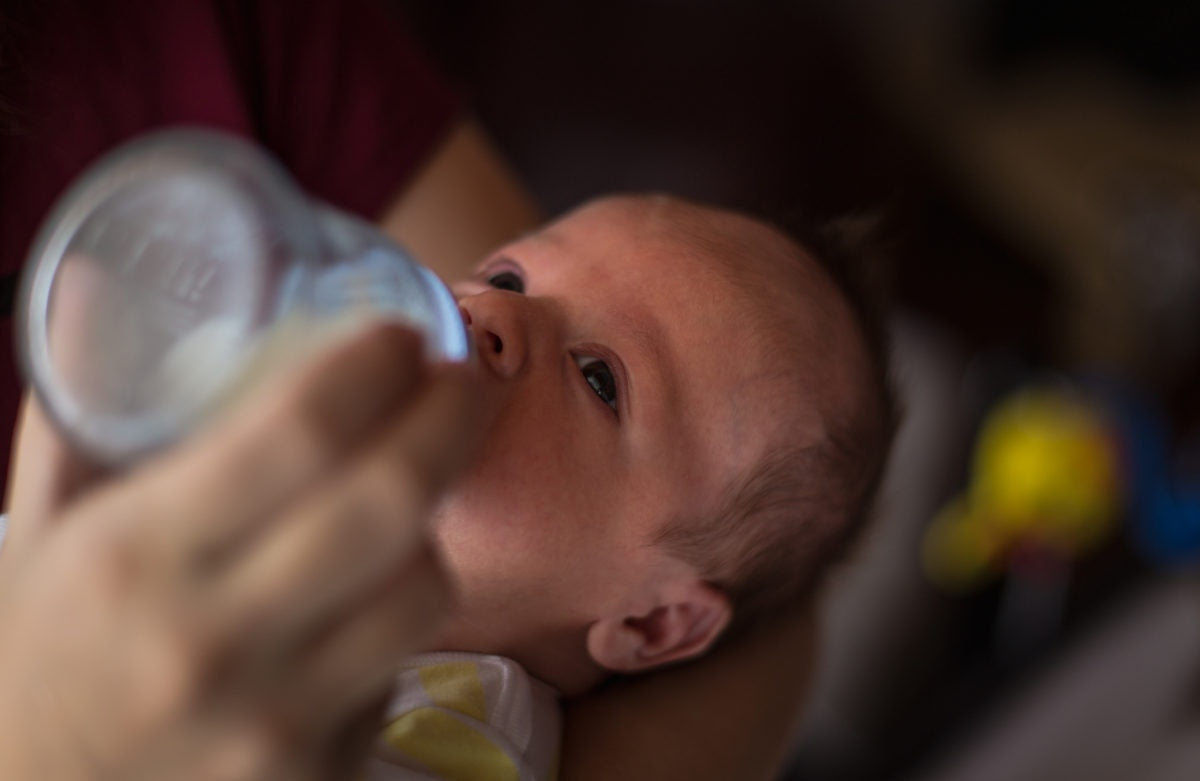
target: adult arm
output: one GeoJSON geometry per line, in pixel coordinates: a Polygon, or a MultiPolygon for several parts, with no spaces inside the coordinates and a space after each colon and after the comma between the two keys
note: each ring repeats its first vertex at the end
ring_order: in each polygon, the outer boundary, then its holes
{"type": "Polygon", "coordinates": [[[670,781],[755,781],[775,778],[786,755],[813,669],[815,622],[809,609],[778,618],[709,656],[688,665],[629,680],[566,703],[562,768],[562,781],[599,781],[613,778],[670,781]]]}
{"type": "Polygon", "coordinates": [[[380,226],[446,280],[463,279],[487,253],[537,226],[542,220],[542,213],[483,129],[472,119],[464,119],[459,122],[436,152],[399,196],[391,202],[379,219],[380,226]]]}

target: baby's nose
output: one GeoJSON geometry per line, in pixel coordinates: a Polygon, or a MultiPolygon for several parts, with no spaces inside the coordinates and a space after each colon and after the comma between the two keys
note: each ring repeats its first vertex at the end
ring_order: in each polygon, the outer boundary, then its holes
{"type": "Polygon", "coordinates": [[[527,324],[520,311],[524,299],[518,294],[495,290],[491,290],[484,293],[459,299],[459,307],[475,342],[480,360],[493,373],[504,379],[514,378],[524,369],[528,356],[527,324]]]}

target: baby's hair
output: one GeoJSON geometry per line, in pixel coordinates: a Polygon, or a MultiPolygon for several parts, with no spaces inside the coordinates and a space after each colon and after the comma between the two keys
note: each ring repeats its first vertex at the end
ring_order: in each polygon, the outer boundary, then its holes
{"type": "Polygon", "coordinates": [[[811,228],[799,223],[771,226],[793,246],[797,264],[811,257],[831,280],[850,309],[866,359],[868,386],[849,415],[828,415],[825,436],[819,441],[777,445],[758,460],[757,465],[727,487],[717,509],[703,517],[676,518],[665,525],[656,542],[697,568],[707,580],[731,598],[735,614],[726,638],[765,618],[803,604],[833,563],[843,556],[870,516],[899,415],[888,366],[888,350],[877,254],[872,256],[864,239],[870,224],[863,219],[846,219],[811,228]]]}

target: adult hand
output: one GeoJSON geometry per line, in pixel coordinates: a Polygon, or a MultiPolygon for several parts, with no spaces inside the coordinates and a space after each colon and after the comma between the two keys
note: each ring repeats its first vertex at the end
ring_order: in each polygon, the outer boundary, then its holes
{"type": "Polygon", "coordinates": [[[82,476],[50,445],[39,409],[30,409],[26,445],[42,438],[43,453],[22,452],[10,507],[11,537],[0,555],[0,779],[33,779],[300,779],[336,777],[364,752],[396,659],[427,643],[449,598],[447,582],[425,535],[424,520],[431,505],[466,458],[474,425],[473,387],[463,370],[424,365],[414,333],[383,325],[357,337],[254,396],[225,419],[183,446],[64,500],[82,476]]]}

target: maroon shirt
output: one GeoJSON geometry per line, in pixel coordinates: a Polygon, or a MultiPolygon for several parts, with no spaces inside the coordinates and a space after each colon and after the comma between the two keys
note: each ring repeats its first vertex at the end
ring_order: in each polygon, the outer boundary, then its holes
{"type": "Polygon", "coordinates": [[[273,151],[311,195],[375,219],[448,131],[460,108],[456,96],[424,59],[390,11],[373,0],[40,0],[32,4],[15,0],[0,9],[0,488],[7,472],[8,448],[22,384],[14,360],[11,314],[12,292],[36,230],[58,195],[92,161],[119,142],[158,126],[185,124],[208,126],[249,137],[273,151]]]}

